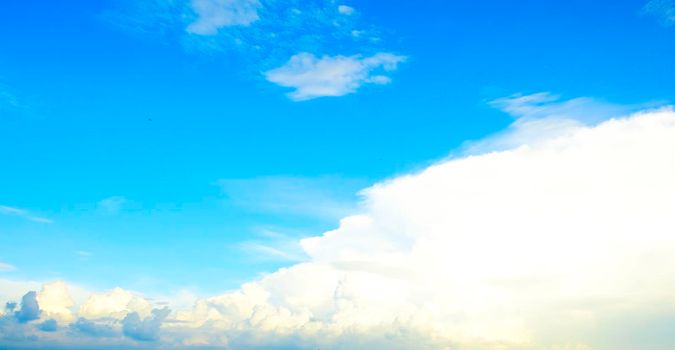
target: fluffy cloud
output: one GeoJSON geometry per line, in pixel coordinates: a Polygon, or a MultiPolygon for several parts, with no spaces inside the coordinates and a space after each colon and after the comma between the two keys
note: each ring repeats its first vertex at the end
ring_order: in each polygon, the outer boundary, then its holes
{"type": "MultiPolygon", "coordinates": [[[[79,308],[78,320],[70,324],[70,330],[106,336],[105,340],[127,348],[153,346],[164,349],[204,346],[239,349],[290,348],[348,349],[359,348],[414,349],[591,350],[667,349],[675,347],[671,332],[675,316],[675,235],[675,182],[675,112],[669,108],[587,125],[576,118],[574,127],[563,133],[550,133],[546,139],[522,139],[510,148],[442,161],[420,172],[391,179],[366,189],[361,213],[343,218],[335,230],[300,241],[308,260],[280,270],[226,294],[198,300],[192,308],[170,312],[154,308],[150,301],[122,289],[94,295],[79,308]],[[157,342],[139,345],[136,341],[153,339],[157,342]]],[[[49,344],[78,341],[60,327],[58,331],[37,336],[62,336],[49,344]]],[[[542,116],[541,121],[565,119],[542,116]]]]}
{"type": "Polygon", "coordinates": [[[79,308],[79,316],[91,319],[104,318],[108,318],[123,319],[129,312],[136,312],[144,316],[150,315],[153,306],[146,299],[120,288],[116,288],[111,291],[106,293],[97,293],[90,296],[79,308]]]}
{"type": "Polygon", "coordinates": [[[297,101],[311,99],[324,96],[341,96],[356,92],[363,84],[377,84],[382,85],[387,84],[392,80],[385,74],[396,69],[399,63],[405,61],[405,57],[387,53],[380,53],[369,57],[355,56],[324,56],[320,58],[308,53],[295,54],[285,65],[265,73],[267,80],[282,86],[295,89],[287,95],[292,99],[297,101]]]}
{"type": "MultiPolygon", "coordinates": [[[[362,347],[397,348],[524,349],[620,349],[647,348],[629,320],[637,319],[660,328],[675,320],[674,296],[675,278],[670,268],[675,261],[675,221],[671,218],[675,205],[675,161],[675,114],[669,109],[586,126],[530,144],[527,140],[513,149],[446,161],[414,174],[393,179],[365,190],[366,209],[362,214],[344,218],[337,229],[301,242],[311,261],[287,268],[243,287],[240,291],[200,301],[194,310],[176,314],[178,320],[230,335],[230,343],[246,347],[278,345],[263,338],[330,349],[362,347]],[[243,330],[259,336],[242,338],[243,330]],[[621,341],[615,341],[617,333],[625,333],[621,341]]],[[[661,346],[674,346],[672,339],[659,339],[661,346]]]]}
{"type": "Polygon", "coordinates": [[[67,284],[62,281],[55,281],[44,285],[36,298],[43,313],[48,317],[65,322],[71,322],[74,318],[71,308],[75,305],[69,293],[67,284]]]}
{"type": "Polygon", "coordinates": [[[258,0],[192,0],[191,4],[192,8],[197,15],[197,19],[189,25],[186,30],[190,33],[202,35],[213,35],[217,34],[219,29],[228,26],[246,26],[259,19],[257,11],[262,6],[258,0]]]}

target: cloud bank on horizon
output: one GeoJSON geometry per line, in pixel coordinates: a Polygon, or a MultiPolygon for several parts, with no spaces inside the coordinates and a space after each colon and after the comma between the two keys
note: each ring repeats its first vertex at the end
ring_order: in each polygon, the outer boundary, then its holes
{"type": "Polygon", "coordinates": [[[655,341],[665,349],[675,346],[669,326],[675,321],[675,279],[671,276],[675,260],[675,183],[675,111],[671,108],[643,111],[620,118],[592,115],[572,106],[587,105],[588,100],[557,101],[546,93],[498,100],[493,102],[518,118],[514,126],[530,117],[554,129],[564,125],[565,132],[551,132],[535,139],[516,132],[506,147],[442,161],[416,173],[398,176],[363,190],[363,211],[343,218],[336,229],[299,242],[308,259],[243,285],[238,290],[195,301],[193,307],[179,307],[119,288],[106,292],[91,292],[85,297],[79,287],[60,282],[46,283],[38,290],[25,290],[7,304],[0,322],[0,345],[4,348],[84,348],[94,345],[98,348],[349,349],[360,348],[405,349],[519,349],[578,350],[601,349],[624,350],[640,348],[644,342],[655,341]],[[71,289],[77,290],[78,298],[71,297],[71,289]]]}

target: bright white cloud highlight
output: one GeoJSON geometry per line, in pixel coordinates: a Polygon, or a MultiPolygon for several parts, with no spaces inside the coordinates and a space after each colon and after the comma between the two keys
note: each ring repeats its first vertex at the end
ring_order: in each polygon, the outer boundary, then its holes
{"type": "Polygon", "coordinates": [[[61,281],[56,281],[44,285],[36,297],[41,310],[46,314],[42,317],[49,319],[55,319],[62,322],[70,322],[74,320],[72,309],[74,302],[70,295],[67,284],[61,281]]]}
{"type": "Polygon", "coordinates": [[[258,9],[262,6],[258,0],[192,0],[191,5],[198,18],[188,26],[186,30],[190,33],[201,35],[213,35],[217,34],[220,28],[231,26],[246,26],[258,20],[258,9]]]}
{"type": "Polygon", "coordinates": [[[443,162],[416,174],[400,177],[365,190],[366,212],[343,219],[338,229],[301,242],[311,261],[285,269],[243,287],[241,291],[202,301],[191,313],[178,313],[181,320],[230,332],[245,326],[256,334],[296,335],[316,346],[329,349],[346,347],[345,337],[362,346],[386,348],[421,348],[516,349],[593,348],[600,344],[612,344],[611,349],[631,349],[639,347],[639,334],[631,334],[625,320],[639,318],[656,323],[675,319],[674,297],[675,277],[671,268],[675,262],[675,220],[672,215],[675,205],[675,113],[667,109],[618,120],[610,120],[593,127],[580,125],[574,131],[513,149],[443,162]],[[613,342],[610,335],[628,331],[622,342],[613,342]]]}
{"type": "Polygon", "coordinates": [[[301,53],[293,56],[287,63],[280,67],[269,71],[265,73],[267,80],[284,87],[295,89],[287,95],[292,99],[298,101],[311,99],[326,96],[341,96],[355,92],[365,84],[375,84],[384,85],[391,82],[391,78],[385,74],[396,70],[399,64],[405,61],[405,57],[387,53],[379,53],[370,57],[354,56],[324,56],[320,58],[308,53],[301,53]]]}
{"type": "MultiPolygon", "coordinates": [[[[362,213],[343,218],[336,229],[300,242],[309,260],[280,270],[223,295],[198,300],[193,308],[169,313],[142,297],[120,289],[95,295],[80,306],[76,326],[133,348],[133,339],[158,342],[158,348],[168,349],[193,345],[250,349],[281,348],[362,349],[581,350],[653,350],[675,348],[670,330],[675,319],[675,180],[675,111],[663,108],[589,126],[579,122],[565,133],[552,133],[545,139],[523,139],[514,148],[443,161],[414,174],[397,177],[366,189],[362,213]]],[[[53,286],[50,309],[41,307],[41,317],[70,304],[59,286],[53,286]]],[[[52,343],[72,341],[67,330],[50,333],[52,343]]],[[[0,327],[10,327],[11,311],[0,327]]],[[[23,330],[36,321],[24,320],[23,330]]],[[[41,292],[37,299],[39,303],[49,293],[41,292]]]]}

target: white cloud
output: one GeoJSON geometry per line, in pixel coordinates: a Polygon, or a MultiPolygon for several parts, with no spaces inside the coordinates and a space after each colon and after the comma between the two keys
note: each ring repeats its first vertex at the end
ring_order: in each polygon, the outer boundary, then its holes
{"type": "Polygon", "coordinates": [[[646,14],[652,15],[657,17],[663,25],[670,26],[675,25],[675,1],[671,0],[651,0],[643,7],[642,12],[646,14]]]}
{"type": "Polygon", "coordinates": [[[356,92],[363,84],[388,84],[391,80],[385,73],[396,70],[399,64],[405,61],[405,57],[387,53],[379,53],[370,57],[354,56],[324,56],[320,58],[308,53],[300,53],[293,56],[287,63],[280,67],[266,72],[265,76],[269,82],[295,89],[287,95],[292,99],[298,101],[311,99],[326,96],[341,96],[356,92]]]}
{"type": "Polygon", "coordinates": [[[186,29],[189,33],[201,35],[213,35],[217,34],[220,28],[231,26],[247,26],[259,19],[257,10],[262,6],[258,0],[192,0],[191,4],[192,8],[197,15],[197,19],[189,25],[186,29]]]}
{"type": "MultiPolygon", "coordinates": [[[[127,323],[127,335],[141,339],[158,339],[165,349],[193,344],[252,349],[276,348],[367,349],[576,350],[650,350],[674,348],[675,342],[670,333],[654,338],[652,330],[669,329],[675,319],[675,235],[675,181],[675,110],[663,109],[587,125],[576,119],[575,128],[532,142],[523,142],[514,148],[443,161],[420,172],[391,179],[366,189],[362,213],[343,218],[336,229],[300,242],[309,260],[280,270],[223,295],[196,300],[195,307],[152,318],[153,307],[147,299],[121,289],[93,296],[80,307],[78,317],[114,319],[103,333],[130,348],[134,343],[122,337],[123,323],[127,323]]],[[[80,321],[88,330],[97,324],[80,321]]],[[[69,337],[67,331],[52,336],[69,337]]]]}
{"type": "MultiPolygon", "coordinates": [[[[226,334],[240,334],[241,327],[259,335],[330,349],[360,346],[387,348],[414,348],[525,349],[590,349],[595,344],[606,344],[614,350],[640,347],[639,332],[618,325],[622,320],[640,317],[673,321],[675,309],[665,307],[657,317],[652,310],[675,302],[675,281],[670,267],[675,261],[675,221],[671,220],[675,204],[675,161],[675,113],[667,109],[589,126],[579,125],[573,132],[561,134],[529,146],[442,162],[416,174],[400,177],[365,190],[367,209],[363,214],[345,218],[336,230],[301,242],[310,261],[274,273],[236,292],[201,301],[193,312],[177,314],[180,320],[217,329],[226,334]],[[619,332],[629,332],[621,341],[612,341],[619,332]],[[595,333],[587,330],[609,327],[595,333]]],[[[245,340],[230,336],[230,343],[249,341],[261,347],[273,345],[252,337],[245,340]]]]}
{"type": "Polygon", "coordinates": [[[22,209],[14,207],[0,205],[0,214],[3,214],[7,215],[20,217],[26,219],[30,221],[42,223],[54,223],[51,219],[33,215],[29,211],[22,209]]]}
{"type": "Polygon", "coordinates": [[[338,8],[338,12],[341,14],[347,15],[351,15],[355,13],[355,9],[349,6],[345,5],[339,5],[338,8]]]}
{"type": "Polygon", "coordinates": [[[50,283],[44,284],[37,296],[37,300],[40,308],[44,313],[43,318],[50,319],[54,319],[60,322],[70,322],[74,320],[72,309],[74,302],[70,295],[68,287],[64,281],[56,281],[50,283]]]}

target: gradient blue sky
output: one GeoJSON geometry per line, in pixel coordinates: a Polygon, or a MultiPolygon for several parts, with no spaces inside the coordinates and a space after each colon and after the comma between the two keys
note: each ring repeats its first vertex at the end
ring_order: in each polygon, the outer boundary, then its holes
{"type": "MultiPolygon", "coordinates": [[[[660,104],[675,100],[675,32],[672,9],[665,0],[647,9],[645,1],[424,1],[346,1],[356,13],[322,12],[315,22],[289,24],[273,16],[261,17],[259,26],[225,28],[214,35],[186,31],[186,14],[162,1],[65,1],[9,0],[0,6],[0,260],[14,267],[1,272],[3,278],[22,280],[64,279],[99,290],[119,286],[151,293],[188,288],[201,295],[231,289],[259,275],[304,259],[296,238],[318,234],[337,225],[337,219],[357,210],[357,191],[379,180],[422,167],[471,141],[505,129],[514,119],[489,101],[510,95],[549,91],[567,98],[587,96],[618,105],[660,104]],[[324,57],[361,55],[358,60],[386,52],[402,60],[386,74],[389,83],[366,83],[347,94],[295,100],[267,74],[301,51],[324,57]],[[346,18],[340,28],[363,31],[368,38],[351,38],[333,24],[346,18]],[[278,31],[279,39],[266,35],[278,31]]],[[[290,1],[309,8],[327,1],[290,1]]]]}

